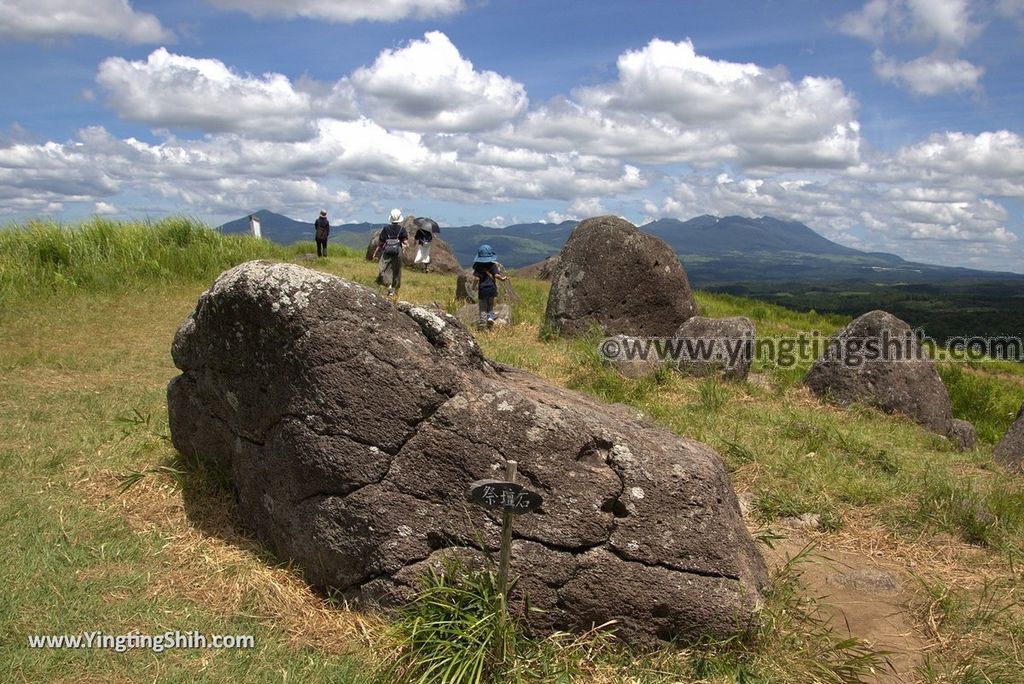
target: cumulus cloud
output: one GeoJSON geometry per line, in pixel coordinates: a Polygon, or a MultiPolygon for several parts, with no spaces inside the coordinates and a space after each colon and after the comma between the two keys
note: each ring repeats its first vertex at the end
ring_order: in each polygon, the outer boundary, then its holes
{"type": "Polygon", "coordinates": [[[351,81],[363,99],[366,112],[386,126],[419,131],[477,131],[494,127],[517,117],[526,109],[528,102],[525,89],[522,84],[491,71],[479,71],[463,57],[445,34],[434,31],[427,33],[422,41],[416,39],[403,48],[383,51],[371,66],[358,69],[352,74],[351,81]]]}
{"type": "Polygon", "coordinates": [[[915,94],[931,96],[947,92],[976,91],[979,87],[979,82],[985,71],[984,67],[979,67],[965,60],[957,60],[949,61],[932,56],[922,57],[906,63],[887,57],[880,50],[874,53],[874,71],[880,78],[906,87],[915,94]]]}
{"type": "Polygon", "coordinates": [[[599,197],[584,197],[577,199],[570,204],[569,211],[574,214],[581,217],[589,217],[603,215],[608,213],[599,197]]]}
{"type": "Polygon", "coordinates": [[[655,39],[642,49],[629,51],[619,56],[617,81],[575,90],[570,98],[558,98],[530,113],[521,124],[504,132],[507,139],[530,139],[553,148],[574,148],[609,156],[625,156],[652,161],[684,161],[698,164],[732,158],[752,167],[844,167],[858,162],[860,141],[855,99],[836,78],[806,77],[795,83],[780,69],[767,69],[754,64],[716,60],[697,54],[690,40],[676,43],[655,39]]]}
{"type": "MultiPolygon", "coordinates": [[[[904,87],[919,95],[931,96],[952,92],[971,92],[980,90],[980,80],[984,74],[984,68],[957,57],[958,52],[981,35],[987,23],[975,19],[980,5],[973,5],[967,0],[869,0],[860,10],[843,15],[835,24],[841,32],[881,45],[887,43],[913,43],[933,46],[930,54],[906,62],[887,57],[879,48],[873,53],[874,72],[882,79],[904,87]]],[[[987,4],[982,10],[991,11],[987,4]]]]}
{"type": "Polygon", "coordinates": [[[841,32],[879,44],[886,41],[901,42],[936,42],[943,46],[962,47],[977,38],[984,29],[984,23],[973,20],[970,0],[870,0],[861,9],[844,15],[835,23],[841,32]]]}
{"type": "Polygon", "coordinates": [[[151,53],[145,61],[129,61],[115,56],[101,62],[96,79],[108,94],[108,102],[122,118],[170,128],[196,128],[206,132],[243,132],[260,137],[294,139],[308,136],[314,130],[310,118],[312,103],[311,95],[296,90],[286,76],[272,73],[256,76],[238,74],[218,60],[193,58],[174,54],[161,47],[151,53]]]}
{"type": "Polygon", "coordinates": [[[420,19],[445,16],[457,13],[465,7],[462,0],[257,0],[211,0],[212,4],[220,8],[238,10],[255,17],[274,17],[318,19],[341,23],[350,23],[362,20],[375,21],[395,21],[411,17],[420,19]]]}
{"type": "Polygon", "coordinates": [[[766,215],[800,221],[837,241],[862,248],[891,250],[926,260],[950,261],[949,243],[957,244],[956,251],[990,245],[993,262],[1005,267],[1020,267],[1011,257],[1009,247],[1020,240],[1007,226],[1011,216],[998,197],[1024,198],[1024,140],[1014,132],[998,131],[978,134],[944,133],[884,155],[877,155],[856,168],[835,172],[794,172],[769,178],[753,178],[722,173],[691,174],[675,178],[665,198],[643,202],[642,207],[648,218],[670,216],[684,219],[700,214],[759,216],[766,215]],[[863,244],[848,232],[858,227],[868,230],[869,241],[863,244]]]}
{"type": "Polygon", "coordinates": [[[3,0],[0,4],[0,34],[27,40],[50,40],[79,35],[88,35],[133,43],[165,43],[174,41],[174,34],[164,27],[154,15],[135,11],[127,0],[3,0]]]}
{"type": "Polygon", "coordinates": [[[84,202],[109,201],[116,195],[134,191],[151,196],[155,193],[177,206],[213,213],[263,203],[281,207],[314,203],[318,197],[342,205],[354,195],[349,189],[358,183],[379,188],[403,188],[411,193],[464,202],[499,202],[517,199],[554,199],[570,202],[578,197],[614,196],[644,187],[647,181],[636,167],[575,154],[549,154],[541,168],[502,167],[483,159],[461,159],[456,151],[431,149],[419,133],[389,130],[365,118],[351,121],[321,120],[314,136],[307,140],[256,140],[236,134],[216,134],[195,141],[169,137],[156,144],[133,139],[119,139],[100,127],[84,129],[70,142],[37,144],[19,143],[0,149],[0,197],[30,196],[42,201],[84,202]]]}

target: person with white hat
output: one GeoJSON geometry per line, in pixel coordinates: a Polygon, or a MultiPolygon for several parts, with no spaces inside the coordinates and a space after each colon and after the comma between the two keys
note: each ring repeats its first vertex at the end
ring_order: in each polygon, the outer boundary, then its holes
{"type": "Polygon", "coordinates": [[[377,281],[379,285],[388,285],[388,297],[397,300],[397,294],[401,285],[402,255],[408,243],[408,235],[403,223],[403,217],[401,212],[398,208],[391,210],[389,217],[389,224],[381,230],[374,254],[374,259],[379,258],[379,271],[377,281]]]}

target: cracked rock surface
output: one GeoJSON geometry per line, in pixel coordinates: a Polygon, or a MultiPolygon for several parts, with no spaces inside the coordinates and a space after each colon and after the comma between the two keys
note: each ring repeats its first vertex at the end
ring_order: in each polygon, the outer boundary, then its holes
{"type": "Polygon", "coordinates": [[[182,372],[167,388],[171,435],[176,449],[227,475],[234,484],[241,519],[279,558],[296,562],[314,586],[338,589],[354,600],[387,608],[408,599],[418,573],[451,555],[480,560],[477,539],[496,550],[500,532],[498,516],[466,502],[467,485],[477,479],[501,477],[507,460],[518,460],[521,483],[544,496],[542,509],[515,520],[513,570],[521,578],[515,590],[544,611],[529,616],[534,631],[581,630],[616,619],[620,636],[635,642],[742,631],[749,624],[766,582],[766,567],[740,516],[738,503],[719,456],[710,448],[651,425],[627,407],[611,406],[485,359],[472,337],[455,318],[438,310],[402,303],[396,308],[366,287],[290,264],[250,262],[222,273],[175,336],[171,354],[182,372]]]}

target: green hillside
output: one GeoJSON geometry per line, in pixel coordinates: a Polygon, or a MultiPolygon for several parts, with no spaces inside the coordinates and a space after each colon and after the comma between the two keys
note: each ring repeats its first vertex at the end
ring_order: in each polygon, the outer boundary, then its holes
{"type": "MultiPolygon", "coordinates": [[[[231,494],[212,478],[182,462],[168,441],[165,384],[177,374],[168,352],[176,329],[220,270],[252,258],[296,261],[372,287],[376,268],[357,252],[332,247],[331,258],[309,259],[312,243],[285,248],[244,237],[222,235],[184,219],[146,225],[94,221],[74,229],[36,223],[0,232],[0,586],[0,677],[3,681],[62,682],[322,681],[368,682],[409,651],[407,641],[381,617],[352,611],[341,602],[311,592],[296,572],[271,558],[234,522],[231,494]],[[108,651],[28,648],[28,637],[97,631],[107,634],[189,632],[255,636],[255,649],[238,650],[108,651]]],[[[1019,364],[986,363],[942,367],[958,416],[977,423],[982,442],[967,454],[911,423],[862,405],[845,411],[819,402],[798,384],[807,364],[789,369],[758,361],[749,383],[693,379],[663,371],[647,380],[630,380],[601,364],[597,341],[550,338],[542,329],[547,283],[515,279],[515,326],[477,334],[486,355],[609,402],[627,403],[670,430],[711,444],[722,455],[737,492],[749,506],[748,525],[777,569],[759,629],[744,639],[631,652],[605,639],[559,639],[523,645],[523,655],[493,681],[664,682],[872,682],[872,667],[887,681],[958,682],[1019,682],[1024,653],[1024,577],[1024,483],[992,464],[992,449],[1024,399],[1024,377],[1019,364]],[[900,581],[899,593],[872,593],[903,632],[896,643],[843,598],[821,570],[829,557],[893,573],[900,581]],[[810,560],[785,564],[807,544],[813,544],[810,560]],[[817,521],[810,529],[796,522],[798,516],[817,521]]],[[[701,313],[711,316],[746,315],[764,336],[836,330],[847,318],[802,312],[736,296],[697,292],[701,313]]],[[[402,298],[452,308],[453,278],[408,271],[403,277],[402,298]]]]}

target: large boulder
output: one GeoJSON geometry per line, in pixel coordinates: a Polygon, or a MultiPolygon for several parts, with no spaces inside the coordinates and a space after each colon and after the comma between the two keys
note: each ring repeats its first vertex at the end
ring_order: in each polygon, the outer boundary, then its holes
{"type": "Polygon", "coordinates": [[[844,406],[858,401],[867,403],[888,412],[903,414],[931,431],[944,436],[949,435],[952,427],[952,411],[948,392],[927,353],[920,345],[909,325],[887,312],[876,310],[862,315],[830,338],[824,354],[814,363],[804,379],[804,383],[815,394],[844,406]]]}
{"type": "Polygon", "coordinates": [[[467,486],[476,479],[500,477],[508,460],[517,460],[522,483],[545,498],[539,512],[516,517],[513,569],[522,576],[518,585],[543,612],[529,615],[531,627],[540,632],[561,629],[583,630],[616,619],[620,635],[633,642],[735,633],[748,627],[766,582],[766,567],[741,518],[738,503],[720,457],[709,447],[647,423],[635,411],[552,386],[534,376],[486,360],[470,333],[453,317],[438,310],[402,303],[395,307],[368,288],[296,265],[249,261],[220,275],[175,335],[171,356],[181,372],[167,387],[171,437],[180,453],[230,477],[240,518],[278,558],[295,562],[314,586],[335,589],[357,603],[389,607],[407,599],[417,573],[444,554],[473,553],[479,539],[495,550],[501,525],[493,513],[466,503],[467,486]]]}
{"type": "Polygon", "coordinates": [[[994,459],[1008,470],[1020,474],[1024,474],[1024,404],[1022,404],[1015,420],[1006,434],[994,450],[994,459]]]}
{"type": "Polygon", "coordinates": [[[682,352],[674,366],[682,373],[699,377],[714,375],[736,380],[745,380],[749,372],[755,349],[755,326],[749,318],[743,316],[714,319],[695,315],[683,324],[676,333],[674,342],[682,352]]]}
{"type": "Polygon", "coordinates": [[[607,335],[652,336],[672,336],[684,322],[697,313],[697,307],[685,272],[672,248],[661,239],[642,232],[626,220],[613,216],[601,216],[584,220],[576,227],[563,247],[552,280],[546,311],[546,322],[553,330],[570,336],[584,334],[595,326],[607,335]]]}

